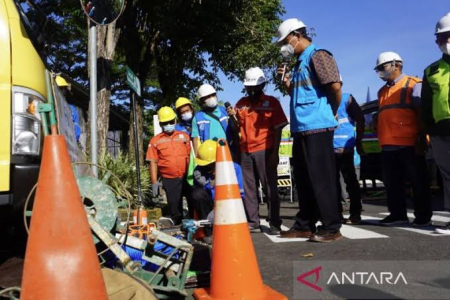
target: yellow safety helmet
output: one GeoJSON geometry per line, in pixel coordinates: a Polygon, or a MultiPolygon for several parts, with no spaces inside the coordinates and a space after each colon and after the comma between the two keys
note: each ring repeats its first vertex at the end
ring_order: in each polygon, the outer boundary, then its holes
{"type": "Polygon", "coordinates": [[[215,162],[216,160],[216,156],[217,142],[213,140],[207,140],[202,143],[198,149],[197,153],[197,157],[195,159],[196,164],[200,166],[205,166],[215,162]]]}
{"type": "Polygon", "coordinates": [[[175,119],[176,117],[175,113],[172,108],[168,107],[169,106],[164,106],[158,110],[158,118],[160,123],[164,123],[175,119]]]}
{"type": "Polygon", "coordinates": [[[62,77],[58,75],[55,79],[56,83],[59,87],[68,87],[69,85],[66,80],[62,77]]]}
{"type": "Polygon", "coordinates": [[[190,100],[184,97],[180,97],[176,100],[175,105],[175,109],[177,109],[187,104],[191,105],[192,107],[192,104],[190,100]]]}

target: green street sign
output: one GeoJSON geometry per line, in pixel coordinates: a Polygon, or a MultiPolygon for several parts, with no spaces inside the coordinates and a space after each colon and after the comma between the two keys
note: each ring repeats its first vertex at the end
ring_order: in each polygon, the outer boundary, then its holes
{"type": "Polygon", "coordinates": [[[139,79],[127,65],[126,67],[126,77],[127,77],[126,81],[129,86],[140,96],[141,96],[141,88],[139,79]]]}

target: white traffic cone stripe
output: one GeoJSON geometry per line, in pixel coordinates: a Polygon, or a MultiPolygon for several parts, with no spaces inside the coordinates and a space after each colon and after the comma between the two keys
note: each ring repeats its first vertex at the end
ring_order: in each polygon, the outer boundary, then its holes
{"type": "Polygon", "coordinates": [[[216,186],[223,185],[232,185],[237,184],[237,179],[233,163],[230,161],[224,161],[222,162],[216,162],[216,180],[215,184],[216,186]]]}
{"type": "Polygon", "coordinates": [[[242,199],[231,199],[227,200],[216,201],[214,211],[215,211],[214,218],[214,225],[229,225],[236,224],[247,223],[247,221],[243,204],[242,199]]]}

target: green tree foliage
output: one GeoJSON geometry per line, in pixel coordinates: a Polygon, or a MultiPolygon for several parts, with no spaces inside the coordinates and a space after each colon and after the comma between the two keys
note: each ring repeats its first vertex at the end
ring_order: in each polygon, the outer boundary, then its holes
{"type": "MultiPolygon", "coordinates": [[[[256,66],[273,71],[279,60],[278,49],[272,42],[281,15],[284,11],[280,0],[128,0],[124,12],[115,25],[116,30],[120,30],[120,38],[116,48],[116,54],[110,68],[104,69],[111,74],[98,73],[101,77],[106,76],[111,84],[111,100],[129,110],[129,95],[128,88],[125,84],[124,67],[128,64],[140,78],[143,89],[143,96],[138,106],[139,137],[149,124],[143,124],[143,110],[150,107],[155,110],[164,105],[172,105],[180,95],[195,100],[195,91],[202,83],[207,82],[220,89],[218,74],[220,69],[230,80],[240,80],[247,68],[256,66]]],[[[66,73],[87,86],[87,38],[88,23],[78,0],[34,0],[49,17],[48,30],[51,34],[48,47],[49,61],[54,70],[66,73]]],[[[98,82],[103,82],[99,77],[98,82]]]]}
{"type": "Polygon", "coordinates": [[[135,0],[128,3],[124,16],[124,33],[121,40],[127,62],[138,74],[145,84],[150,101],[158,106],[172,104],[181,95],[195,98],[195,91],[202,82],[208,82],[220,88],[220,83],[217,75],[220,69],[232,80],[241,78],[248,67],[257,66],[267,69],[275,66],[278,58],[278,49],[271,42],[283,11],[280,0],[173,0],[157,0],[153,1],[135,0]]]}

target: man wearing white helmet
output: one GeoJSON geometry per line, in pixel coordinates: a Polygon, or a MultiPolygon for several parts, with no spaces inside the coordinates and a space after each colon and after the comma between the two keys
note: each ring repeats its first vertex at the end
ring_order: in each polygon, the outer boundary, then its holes
{"type": "Polygon", "coordinates": [[[213,86],[204,83],[198,90],[197,94],[201,108],[201,110],[196,113],[192,121],[192,130],[191,137],[193,140],[193,146],[196,155],[199,144],[209,139],[216,140],[223,138],[227,140],[231,145],[232,138],[230,129],[228,125],[228,120],[229,118],[226,109],[222,106],[218,105],[218,100],[216,91],[213,86]]]}
{"type": "Polygon", "coordinates": [[[403,59],[395,52],[384,52],[379,55],[376,64],[375,69],[381,79],[387,83],[378,91],[379,108],[378,113],[377,133],[381,149],[383,181],[386,189],[388,209],[390,214],[379,223],[389,225],[408,223],[405,189],[405,182],[408,178],[412,183],[415,214],[414,226],[430,226],[432,213],[429,188],[426,172],[426,164],[424,154],[426,143],[418,118],[420,114],[420,103],[421,79],[403,74],[403,59]]]}
{"type": "Polygon", "coordinates": [[[338,195],[336,183],[336,171],[333,141],[333,132],[338,124],[335,116],[341,100],[341,82],[338,67],[331,53],[315,46],[306,31],[306,25],[298,19],[288,19],[279,26],[277,44],[282,45],[282,54],[296,56],[296,63],[292,74],[282,64],[277,71],[279,75],[286,73],[282,83],[291,96],[290,107],[290,113],[291,131],[294,138],[293,157],[294,176],[297,184],[300,211],[297,213],[295,225],[289,230],[281,232],[281,237],[291,238],[302,237],[310,238],[310,241],[323,242],[330,242],[341,238],[340,230],[341,222],[338,204],[338,195]],[[316,223],[320,219],[322,225],[316,229],[316,223]]]}
{"type": "MultiPolygon", "coordinates": [[[[430,135],[430,139],[434,158],[439,169],[442,175],[444,186],[444,201],[445,209],[450,211],[450,13],[447,13],[436,25],[435,35],[437,44],[442,53],[442,58],[435,62],[425,69],[423,78],[422,97],[422,114],[426,132],[430,135]]],[[[441,233],[450,233],[450,223],[447,223],[445,227],[440,229],[435,230],[441,233]]]]}
{"type": "Polygon", "coordinates": [[[289,123],[278,100],[271,96],[265,95],[263,91],[266,81],[263,71],[256,67],[246,70],[244,84],[248,96],[241,98],[237,103],[234,111],[230,106],[227,111],[231,116],[232,126],[236,128],[235,132],[240,132],[240,139],[241,165],[243,173],[245,195],[244,203],[251,233],[260,231],[259,206],[257,197],[258,183],[254,175],[257,174],[267,199],[268,206],[269,234],[276,235],[280,234],[280,227],[282,222],[280,218],[280,205],[277,184],[277,167],[279,159],[278,152],[281,139],[281,132],[283,127],[289,123]]]}

